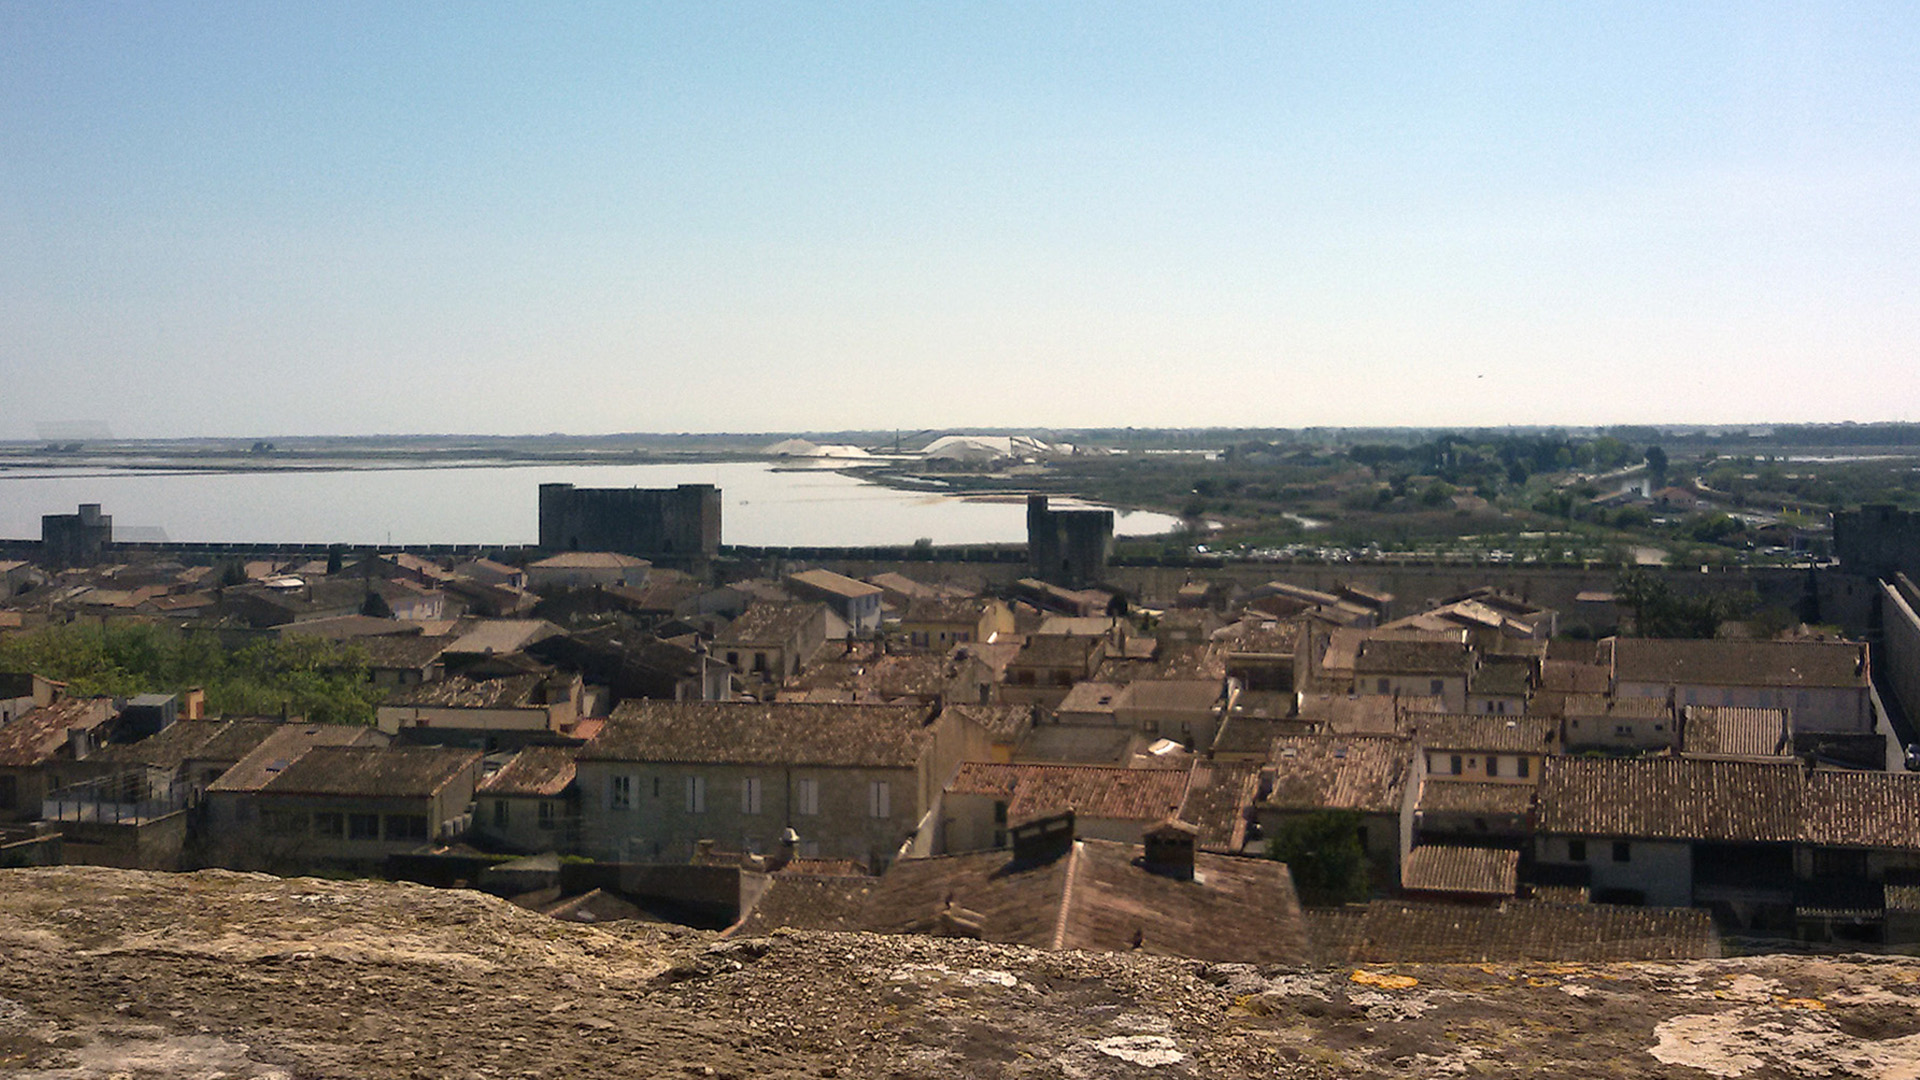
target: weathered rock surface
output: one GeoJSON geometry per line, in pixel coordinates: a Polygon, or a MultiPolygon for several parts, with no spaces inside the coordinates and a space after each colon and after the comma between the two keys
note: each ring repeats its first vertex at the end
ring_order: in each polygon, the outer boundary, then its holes
{"type": "Polygon", "coordinates": [[[582,926],[560,923],[475,893],[221,873],[162,875],[88,868],[0,871],[0,1075],[41,1078],[184,1078],[676,1076],[795,1077],[1592,1076],[1920,1078],[1920,962],[1882,958],[1771,958],[1635,965],[1473,965],[1292,971],[1146,957],[1078,954],[902,937],[802,933],[741,941],[635,924],[582,926]]]}

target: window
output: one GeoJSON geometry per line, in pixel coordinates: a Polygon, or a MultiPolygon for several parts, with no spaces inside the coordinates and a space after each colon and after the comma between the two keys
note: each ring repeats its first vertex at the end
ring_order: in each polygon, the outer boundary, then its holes
{"type": "Polygon", "coordinates": [[[657,775],[652,778],[652,797],[658,800],[661,796],[661,778],[657,775]]]}
{"type": "Polygon", "coordinates": [[[537,827],[542,830],[550,831],[556,828],[557,820],[557,813],[556,804],[549,800],[543,800],[538,805],[537,827]]]}
{"type": "Polygon", "coordinates": [[[386,816],[386,835],[388,840],[428,840],[428,818],[424,815],[413,815],[395,814],[386,816]]]}
{"type": "Polygon", "coordinates": [[[762,783],[759,777],[748,777],[741,780],[741,813],[751,815],[761,814],[762,804],[762,783]]]}
{"type": "Polygon", "coordinates": [[[1615,841],[1612,845],[1612,861],[1620,863],[1630,862],[1630,844],[1625,841],[1615,841]]]}
{"type": "Polygon", "coordinates": [[[819,814],[819,792],[817,779],[803,777],[797,781],[797,804],[796,813],[802,816],[813,816],[819,814]]]}
{"type": "Polygon", "coordinates": [[[1450,760],[1450,773],[1453,775],[1461,775],[1463,772],[1463,761],[1461,755],[1451,755],[1450,760]]]}
{"type": "Polygon", "coordinates": [[[337,812],[319,812],[314,815],[313,824],[316,835],[329,838],[341,838],[344,834],[344,814],[337,812]]]}
{"type": "Polygon", "coordinates": [[[297,835],[305,832],[307,826],[306,815],[289,811],[269,810],[262,813],[262,826],[267,833],[275,835],[297,835]]]}
{"type": "Polygon", "coordinates": [[[702,776],[688,776],[685,781],[686,809],[688,813],[705,813],[706,779],[702,776]]]}
{"type": "Polygon", "coordinates": [[[1498,758],[1490,755],[1486,760],[1486,775],[1490,778],[1498,777],[1499,771],[1498,758]]]}
{"type": "Polygon", "coordinates": [[[629,775],[615,775],[611,779],[609,808],[616,811],[632,809],[633,778],[629,775]]]}
{"type": "Polygon", "coordinates": [[[504,799],[494,799],[493,804],[493,826],[503,829],[509,825],[509,816],[508,801],[504,799]]]}
{"type": "Polygon", "coordinates": [[[1008,803],[998,799],[994,804],[993,811],[993,823],[997,826],[1005,826],[1008,821],[1008,803]]]}
{"type": "Polygon", "coordinates": [[[886,781],[871,781],[869,787],[869,802],[870,816],[874,818],[886,818],[892,815],[890,799],[890,784],[886,781]]]}
{"type": "Polygon", "coordinates": [[[1631,737],[1633,733],[1632,725],[1622,724],[1616,724],[1614,732],[1616,737],[1631,737]]]}
{"type": "Polygon", "coordinates": [[[379,836],[379,814],[350,814],[348,818],[348,838],[352,840],[377,840],[379,836]]]}
{"type": "Polygon", "coordinates": [[[1520,778],[1528,778],[1530,774],[1530,758],[1524,755],[1517,758],[1516,767],[1516,776],[1520,778]]]}
{"type": "Polygon", "coordinates": [[[1585,840],[1569,840],[1568,845],[1568,857],[1570,861],[1579,862],[1585,862],[1587,857],[1585,840]]]}
{"type": "Polygon", "coordinates": [[[1430,694],[1434,696],[1438,696],[1442,695],[1444,686],[1443,681],[1439,679],[1430,680],[1430,694]]]}
{"type": "Polygon", "coordinates": [[[1389,678],[1383,677],[1378,679],[1377,684],[1377,693],[1384,694],[1390,693],[1391,683],[1389,678]]]}
{"type": "Polygon", "coordinates": [[[18,789],[16,777],[11,775],[0,776],[0,809],[11,810],[16,808],[18,800],[18,789]]]}

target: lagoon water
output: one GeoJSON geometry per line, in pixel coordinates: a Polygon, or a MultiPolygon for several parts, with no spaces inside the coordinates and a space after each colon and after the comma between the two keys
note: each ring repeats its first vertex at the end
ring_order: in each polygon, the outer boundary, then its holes
{"type": "MultiPolygon", "coordinates": [[[[669,487],[684,483],[711,483],[722,488],[724,543],[759,546],[905,545],[926,537],[939,544],[1025,542],[1024,502],[992,501],[896,490],[823,468],[777,470],[763,462],[741,463],[630,465],[501,465],[184,473],[86,469],[0,471],[0,538],[38,539],[41,514],[73,512],[80,503],[98,503],[113,519],[118,539],[164,539],[183,542],[423,544],[438,543],[527,544],[537,540],[537,489],[541,483],[566,482],[585,487],[669,487]]],[[[1174,529],[1176,518],[1145,512],[1118,512],[1115,529],[1122,535],[1152,535],[1174,529]]]]}

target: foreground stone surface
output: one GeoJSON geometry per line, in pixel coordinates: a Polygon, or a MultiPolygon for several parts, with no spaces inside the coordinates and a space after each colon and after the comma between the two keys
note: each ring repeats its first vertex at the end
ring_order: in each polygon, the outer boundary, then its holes
{"type": "Polygon", "coordinates": [[[1920,963],[1899,958],[1773,958],[1637,965],[1470,965],[1294,971],[1127,956],[1085,955],[916,938],[804,933],[743,940],[635,925],[581,926],[560,923],[475,893],[221,873],[162,875],[88,868],[0,871],[0,1075],[41,1078],[186,1078],[672,1076],[756,1077],[1279,1077],[1590,1076],[1920,1078],[1920,963]]]}

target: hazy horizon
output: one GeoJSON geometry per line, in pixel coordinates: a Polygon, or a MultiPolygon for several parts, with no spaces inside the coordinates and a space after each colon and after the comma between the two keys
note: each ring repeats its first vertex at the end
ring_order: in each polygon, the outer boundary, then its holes
{"type": "Polygon", "coordinates": [[[45,4],[0,0],[0,384],[8,389],[0,440],[41,439],[39,424],[103,423],[121,438],[396,436],[409,433],[776,433],[843,430],[1744,425],[1920,420],[1920,14],[1899,3],[1553,5],[1421,3],[1374,7],[1244,4],[669,5],[45,4]]]}

